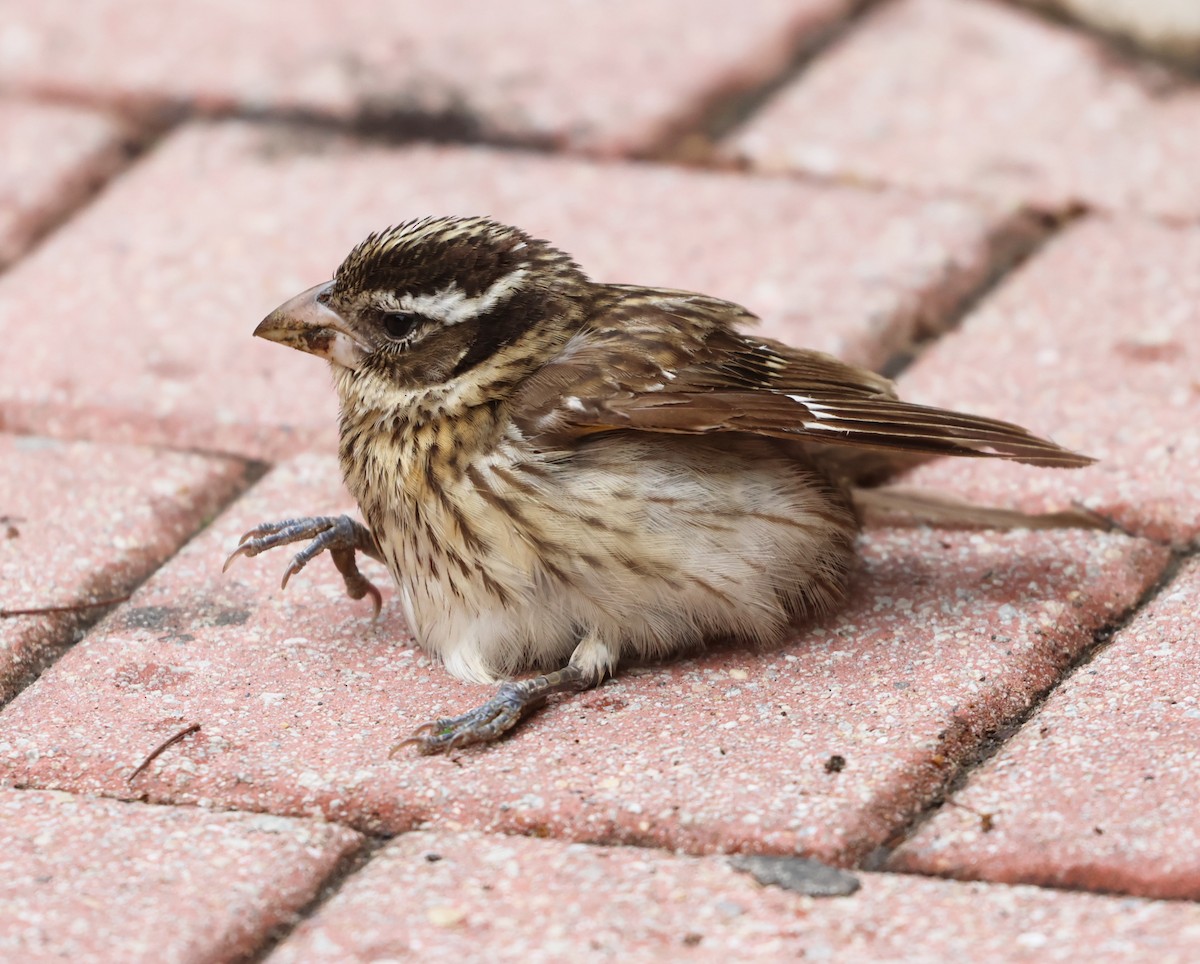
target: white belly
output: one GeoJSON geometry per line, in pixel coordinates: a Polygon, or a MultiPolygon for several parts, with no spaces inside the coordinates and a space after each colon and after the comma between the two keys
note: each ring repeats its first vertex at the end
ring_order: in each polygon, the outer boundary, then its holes
{"type": "Polygon", "coordinates": [[[512,463],[499,455],[447,492],[455,511],[444,510],[438,500],[424,499],[415,510],[423,524],[412,526],[413,510],[387,513],[378,536],[387,553],[413,635],[457,676],[481,682],[534,668],[562,666],[585,631],[597,632],[617,656],[660,657],[697,645],[706,638],[731,636],[758,644],[775,641],[798,615],[820,613],[839,599],[850,564],[854,523],[844,500],[769,442],[751,438],[717,441],[621,433],[594,440],[565,461],[551,462],[514,489],[512,463]],[[465,519],[487,549],[469,552],[454,517],[465,519]],[[497,508],[497,499],[517,507],[519,519],[497,508]]]}

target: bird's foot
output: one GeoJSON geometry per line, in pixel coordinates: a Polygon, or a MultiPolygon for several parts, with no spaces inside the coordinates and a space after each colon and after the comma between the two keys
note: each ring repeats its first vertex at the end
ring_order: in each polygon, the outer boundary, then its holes
{"type": "Polygon", "coordinates": [[[492,741],[514,727],[521,718],[551,695],[588,688],[598,682],[596,676],[573,665],[568,665],[562,669],[527,680],[503,683],[493,697],[481,705],[459,716],[441,719],[421,725],[408,737],[392,747],[391,756],[410,743],[426,754],[447,751],[472,744],[492,741]]]}
{"type": "Polygon", "coordinates": [[[381,557],[374,539],[365,526],[346,515],[337,517],[317,517],[287,520],[262,524],[243,534],[236,549],[228,557],[223,567],[225,572],[238,556],[252,557],[279,546],[310,540],[308,545],[295,555],[283,574],[281,588],[286,588],[291,577],[303,569],[307,563],[322,552],[328,550],[337,569],[342,575],[348,595],[355,600],[370,596],[376,617],[380,613],[382,601],[381,592],[358,570],[355,553],[359,551],[377,560],[381,557]]]}

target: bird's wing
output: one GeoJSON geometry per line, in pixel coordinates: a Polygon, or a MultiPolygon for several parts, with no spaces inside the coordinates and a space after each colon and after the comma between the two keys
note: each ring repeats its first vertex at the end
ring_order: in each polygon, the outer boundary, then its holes
{"type": "Polygon", "coordinates": [[[799,349],[737,331],[733,325],[757,320],[740,307],[717,299],[682,292],[630,289],[628,295],[599,310],[591,324],[572,339],[557,358],[528,379],[515,399],[514,416],[526,433],[559,443],[598,431],[619,430],[695,434],[738,431],[806,441],[824,446],[857,446],[927,454],[1005,458],[1036,465],[1074,467],[1093,462],[1011,423],[902,402],[889,380],[819,352],[799,349]]]}

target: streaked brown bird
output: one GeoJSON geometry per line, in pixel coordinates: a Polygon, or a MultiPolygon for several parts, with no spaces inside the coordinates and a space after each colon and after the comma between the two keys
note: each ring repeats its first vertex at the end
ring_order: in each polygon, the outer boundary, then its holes
{"type": "Polygon", "coordinates": [[[934,498],[867,488],[917,461],[940,455],[1005,458],[1039,466],[1078,467],[1092,461],[1012,424],[903,402],[888,379],[825,355],[744,333],[757,318],[736,304],[693,292],[592,282],[568,255],[519,230],[478,216],[416,219],[370,236],[350,253],[331,280],[302,293],[270,314],[254,334],[328,359],[340,399],[340,464],[367,525],[345,516],[290,520],[251,529],[229,559],[308,540],[286,570],[283,582],[328,549],[352,598],[381,597],[354,563],[359,551],[389,568],[415,639],[463,680],[490,681],[538,668],[546,674],[502,684],[492,700],[460,716],[424,724],[405,741],[431,752],[494,739],[550,694],[596,686],[625,659],[661,658],[728,636],[756,646],[775,643],[794,622],[830,612],[844,597],[863,508],[916,510],[926,516],[1005,525],[1088,524],[1072,513],[1036,517],[954,506],[934,498]]]}

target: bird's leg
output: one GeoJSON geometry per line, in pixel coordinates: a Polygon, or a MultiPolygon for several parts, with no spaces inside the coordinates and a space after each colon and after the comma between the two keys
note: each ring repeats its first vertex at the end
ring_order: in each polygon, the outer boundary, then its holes
{"type": "Polygon", "coordinates": [[[292,560],[282,576],[281,588],[286,588],[290,578],[304,568],[306,564],[323,551],[328,550],[336,567],[342,576],[349,596],[356,600],[370,595],[376,616],[380,611],[382,600],[381,592],[358,570],[355,553],[360,551],[371,558],[382,561],[382,556],[374,538],[365,526],[346,515],[337,517],[316,517],[286,520],[262,524],[243,534],[237,547],[225,561],[224,572],[238,556],[252,557],[276,547],[306,540],[311,540],[292,560]]]}
{"type": "Polygon", "coordinates": [[[599,685],[615,666],[617,654],[590,632],[579,643],[566,666],[558,670],[529,679],[503,683],[493,697],[481,705],[459,716],[441,719],[421,725],[408,737],[392,747],[391,756],[404,746],[414,743],[422,753],[432,753],[494,740],[515,726],[520,719],[552,695],[583,690],[599,685]]]}

